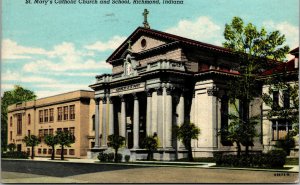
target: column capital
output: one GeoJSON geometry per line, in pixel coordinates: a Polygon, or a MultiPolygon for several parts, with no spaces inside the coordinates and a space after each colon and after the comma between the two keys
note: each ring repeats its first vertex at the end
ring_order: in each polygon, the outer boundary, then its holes
{"type": "Polygon", "coordinates": [[[121,102],[125,102],[125,98],[124,95],[119,95],[119,96],[121,100],[121,102]]]}
{"type": "Polygon", "coordinates": [[[96,106],[97,105],[99,105],[100,99],[101,98],[94,98],[96,106]]]}
{"type": "Polygon", "coordinates": [[[107,97],[103,97],[102,100],[103,104],[106,104],[107,102],[107,97]]]}
{"type": "Polygon", "coordinates": [[[134,100],[138,100],[138,98],[137,93],[132,93],[132,94],[134,98],[134,100]]]}
{"type": "Polygon", "coordinates": [[[157,91],[157,95],[162,95],[163,92],[161,87],[154,89],[157,91]]]}
{"type": "Polygon", "coordinates": [[[152,95],[153,89],[146,89],[146,91],[145,91],[147,95],[147,97],[152,97],[152,95]]]}

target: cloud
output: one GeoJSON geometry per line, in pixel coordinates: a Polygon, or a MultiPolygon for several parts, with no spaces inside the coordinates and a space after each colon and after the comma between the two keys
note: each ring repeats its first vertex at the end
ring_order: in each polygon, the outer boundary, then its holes
{"type": "Polygon", "coordinates": [[[30,59],[33,57],[30,55],[47,55],[48,53],[47,51],[41,48],[30,47],[24,46],[19,45],[18,43],[9,39],[4,39],[2,42],[2,50],[1,48],[2,54],[2,60],[6,60],[21,59],[30,59]]]}
{"type": "Polygon", "coordinates": [[[170,33],[184,37],[190,38],[191,39],[218,45],[221,45],[223,39],[221,26],[220,26],[212,21],[211,18],[205,16],[201,16],[194,20],[180,20],[176,26],[167,29],[166,32],[170,33]]]}
{"type": "Polygon", "coordinates": [[[34,83],[38,83],[36,82],[43,83],[52,83],[56,82],[56,80],[49,78],[42,77],[38,76],[24,76],[19,73],[10,71],[11,70],[7,70],[7,71],[3,73],[2,78],[3,81],[12,81],[17,82],[34,83]]]}
{"type": "Polygon", "coordinates": [[[276,23],[273,21],[266,21],[262,24],[267,28],[265,29],[272,30],[277,30],[281,32],[281,33],[285,35],[286,39],[286,43],[290,46],[290,49],[293,49],[299,46],[299,29],[298,27],[291,24],[287,22],[282,22],[276,23]]]}
{"type": "Polygon", "coordinates": [[[123,43],[126,39],[126,37],[116,36],[115,36],[113,37],[109,40],[107,42],[99,41],[96,42],[90,45],[85,45],[87,46],[83,47],[89,50],[93,50],[102,52],[104,51],[117,49],[116,48],[123,43]]]}

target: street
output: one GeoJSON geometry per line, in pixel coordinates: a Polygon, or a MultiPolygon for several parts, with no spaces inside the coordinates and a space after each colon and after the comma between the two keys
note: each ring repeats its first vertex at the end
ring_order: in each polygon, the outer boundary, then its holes
{"type": "Polygon", "coordinates": [[[298,182],[298,173],[285,172],[256,171],[221,169],[209,169],[190,167],[181,167],[177,166],[171,167],[158,167],[136,166],[109,164],[92,164],[66,163],[38,161],[24,161],[2,160],[2,183],[294,183],[298,182]]]}

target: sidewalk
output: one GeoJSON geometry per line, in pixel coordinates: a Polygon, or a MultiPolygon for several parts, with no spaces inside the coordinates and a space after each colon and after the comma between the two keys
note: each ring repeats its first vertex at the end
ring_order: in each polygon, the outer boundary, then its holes
{"type": "MultiPolygon", "coordinates": [[[[117,163],[117,165],[130,165],[158,167],[175,167],[192,168],[196,168],[215,169],[219,169],[238,170],[259,171],[281,172],[290,172],[295,173],[299,172],[299,166],[295,165],[287,165],[283,166],[291,169],[272,169],[252,168],[248,168],[228,167],[215,167],[216,163],[195,162],[183,162],[163,161],[134,161],[136,162],[122,163],[117,163]]],[[[87,163],[112,164],[112,165],[116,163],[110,162],[103,163],[96,159],[70,159],[68,158],[64,160],[57,159],[53,160],[51,160],[48,158],[43,158],[37,157],[32,160],[35,161],[45,161],[50,162],[71,163],[87,163]]],[[[13,159],[16,160],[29,160],[27,159],[13,159]]]]}

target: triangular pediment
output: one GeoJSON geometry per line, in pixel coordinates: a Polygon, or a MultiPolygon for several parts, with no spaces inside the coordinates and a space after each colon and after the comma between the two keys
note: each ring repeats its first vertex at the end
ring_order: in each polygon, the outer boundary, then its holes
{"type": "Polygon", "coordinates": [[[112,53],[106,61],[110,63],[113,63],[114,61],[122,59],[122,57],[127,50],[130,49],[132,53],[138,53],[150,50],[154,48],[158,48],[159,46],[163,46],[171,44],[176,42],[177,43],[182,43],[183,45],[187,45],[193,47],[197,47],[208,50],[213,50],[214,52],[231,53],[229,50],[221,47],[193,40],[178,36],[163,32],[151,29],[144,28],[142,27],[138,27],[116,50],[112,53]]]}

